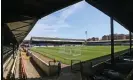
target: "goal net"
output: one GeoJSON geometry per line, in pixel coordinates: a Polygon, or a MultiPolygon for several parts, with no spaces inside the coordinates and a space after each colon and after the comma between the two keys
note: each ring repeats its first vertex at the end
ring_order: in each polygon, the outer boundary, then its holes
{"type": "Polygon", "coordinates": [[[81,46],[77,46],[69,45],[62,45],[64,46],[60,47],[59,53],[71,56],[73,57],[80,56],[82,52],[81,50],[81,46]]]}

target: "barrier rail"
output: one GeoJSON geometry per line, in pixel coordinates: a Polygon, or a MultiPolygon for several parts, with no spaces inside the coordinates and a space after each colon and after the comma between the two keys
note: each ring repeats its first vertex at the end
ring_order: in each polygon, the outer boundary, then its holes
{"type": "Polygon", "coordinates": [[[8,60],[4,63],[3,68],[3,72],[4,72],[11,60],[13,56],[11,55],[8,60]]]}
{"type": "MultiPolygon", "coordinates": [[[[11,70],[11,74],[10,78],[14,80],[15,80],[16,70],[16,69],[18,66],[17,65],[17,61],[19,61],[19,51],[17,51],[17,54],[14,61],[13,66],[11,70]]],[[[18,78],[19,78],[19,77],[18,76],[18,78]]]]}
{"type": "MultiPolygon", "coordinates": [[[[104,64],[109,61],[111,60],[109,59],[107,59],[103,61],[102,58],[101,60],[102,56],[101,58],[97,58],[89,61],[90,62],[80,62],[80,60],[71,60],[71,69],[72,73],[73,71],[77,72],[75,71],[81,71],[81,74],[83,74],[82,77],[84,77],[84,74],[87,78],[89,74],[90,75],[91,75],[96,72],[99,72],[104,69],[104,64]],[[88,68],[88,72],[86,69],[84,68],[88,68]],[[73,64],[76,62],[78,64],[73,64]],[[101,59],[100,61],[97,59],[101,59]],[[93,65],[92,63],[93,61],[93,65]],[[91,64],[88,64],[89,63],[91,64]]],[[[126,50],[120,51],[115,57],[115,59],[120,57],[121,56],[125,55],[128,51],[128,49],[126,50]]],[[[109,57],[108,55],[107,57],[109,57]]]]}
{"type": "Polygon", "coordinates": [[[3,76],[4,80],[10,79],[10,75],[13,64],[13,59],[11,55],[9,60],[8,58],[8,61],[4,64],[3,68],[4,66],[3,73],[4,73],[3,76]]]}
{"type": "MultiPolygon", "coordinates": [[[[40,66],[40,70],[41,68],[43,72],[46,73],[47,76],[49,76],[53,75],[56,71],[57,70],[59,69],[57,69],[58,65],[56,66],[57,65],[53,66],[50,65],[51,60],[50,62],[46,62],[33,53],[29,51],[28,52],[28,53],[32,58],[34,61],[38,66],[39,68],[40,66]],[[51,66],[52,68],[53,70],[51,72],[51,66]]],[[[52,62],[53,62],[53,61],[52,60],[52,62]]]]}
{"type": "Polygon", "coordinates": [[[15,80],[16,67],[16,65],[17,57],[16,57],[14,62],[13,65],[12,69],[11,70],[11,74],[10,79],[14,79],[15,80]]]}
{"type": "MultiPolygon", "coordinates": [[[[116,55],[115,58],[115,59],[122,56],[128,52],[128,48],[127,50],[119,51],[123,54],[116,55]]],[[[108,59],[106,60],[101,62],[93,65],[92,67],[95,67],[102,64],[110,61],[112,59],[108,59]]]]}
{"type": "Polygon", "coordinates": [[[7,59],[11,56],[11,55],[13,51],[14,50],[10,50],[10,51],[3,55],[3,64],[6,60],[7,59]]]}

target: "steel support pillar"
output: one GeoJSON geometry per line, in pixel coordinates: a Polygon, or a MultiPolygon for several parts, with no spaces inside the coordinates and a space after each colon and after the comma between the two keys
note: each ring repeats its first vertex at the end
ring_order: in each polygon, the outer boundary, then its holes
{"type": "Polygon", "coordinates": [[[130,47],[129,54],[132,55],[131,52],[132,42],[132,38],[131,31],[129,31],[129,37],[130,47]]]}
{"type": "Polygon", "coordinates": [[[111,64],[114,65],[114,29],[113,18],[111,16],[110,20],[110,24],[111,32],[111,64]]]}

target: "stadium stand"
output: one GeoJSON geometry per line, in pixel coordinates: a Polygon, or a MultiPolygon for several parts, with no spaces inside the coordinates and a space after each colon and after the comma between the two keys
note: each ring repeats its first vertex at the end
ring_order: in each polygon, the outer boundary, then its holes
{"type": "Polygon", "coordinates": [[[82,45],[84,43],[85,39],[70,39],[66,38],[68,39],[64,38],[57,38],[43,37],[31,37],[30,42],[31,46],[55,46],[68,45],[82,45]]]}
{"type": "MultiPolygon", "coordinates": [[[[68,45],[66,46],[73,45],[75,46],[82,45],[85,43],[85,39],[70,39],[66,38],[68,39],[64,38],[59,38],[45,37],[31,37],[30,41],[28,42],[32,45],[30,46],[55,46],[68,45]]],[[[102,45],[100,46],[104,45],[104,46],[108,45],[106,46],[111,45],[111,41],[107,40],[101,40],[99,41],[87,41],[87,44],[84,45],[92,46],[97,45],[102,45]]],[[[129,40],[114,40],[114,45],[129,45],[130,44],[129,40]]],[[[132,41],[133,43],[133,40],[132,41]]]]}
{"type": "MultiPolygon", "coordinates": [[[[20,1],[14,0],[3,0],[2,3],[3,3],[2,8],[2,19],[1,23],[2,29],[2,42],[4,46],[9,45],[10,47],[10,43],[13,43],[13,45],[19,45],[27,35],[33,27],[37,21],[38,20],[43,17],[51,13],[68,6],[78,2],[82,0],[79,0],[39,0],[18,0],[20,1]],[[52,5],[54,6],[51,6],[52,5]]],[[[132,0],[83,0],[85,1],[101,11],[110,17],[111,17],[111,32],[114,32],[112,31],[113,27],[113,19],[115,20],[131,32],[133,32],[133,22],[132,24],[133,18],[133,9],[132,0]]],[[[110,70],[103,70],[104,74],[101,74],[95,75],[94,79],[91,80],[123,80],[119,77],[119,73],[116,72],[118,71],[110,70]]],[[[126,70],[129,64],[132,63],[132,60],[126,61],[128,59],[123,58],[121,59],[126,59],[124,60],[125,61],[121,60],[115,62],[119,64],[116,66],[119,70],[120,67],[125,67],[124,69],[126,70]]],[[[133,70],[131,70],[128,74],[127,78],[124,80],[133,80],[133,70]]],[[[111,43],[112,43],[111,48],[112,53],[111,56],[113,61],[113,39],[113,37],[111,43]]],[[[15,49],[13,49],[13,55],[15,51],[16,50],[17,50],[18,47],[15,49]]],[[[66,80],[71,80],[66,78],[70,78],[70,76],[65,77],[66,80]]],[[[131,51],[131,43],[130,46],[130,54],[133,54],[131,51]]],[[[2,53],[3,51],[7,49],[3,49],[4,47],[2,46],[2,53]]],[[[109,61],[107,64],[107,65],[111,66],[109,61]]],[[[11,78],[7,79],[10,80],[10,79],[11,78]]],[[[59,80],[61,80],[60,78],[59,80]]],[[[77,80],[76,78],[75,80],[77,80]]],[[[112,34],[113,36],[113,33],[112,34]]],[[[131,66],[132,68],[132,65],[131,66]]]]}

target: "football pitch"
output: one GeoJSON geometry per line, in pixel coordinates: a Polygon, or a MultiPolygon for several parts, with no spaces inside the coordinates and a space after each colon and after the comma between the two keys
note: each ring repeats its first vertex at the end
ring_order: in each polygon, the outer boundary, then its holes
{"type": "MultiPolygon", "coordinates": [[[[69,64],[71,63],[71,60],[79,60],[84,61],[99,57],[110,54],[111,53],[111,49],[110,51],[111,47],[109,46],[63,46],[61,47],[32,47],[31,50],[39,53],[52,59],[54,59],[58,61],[61,61],[62,63],[69,64]]],[[[124,50],[129,48],[129,46],[115,46],[114,48],[115,52],[120,52],[118,51],[124,50]]]]}

